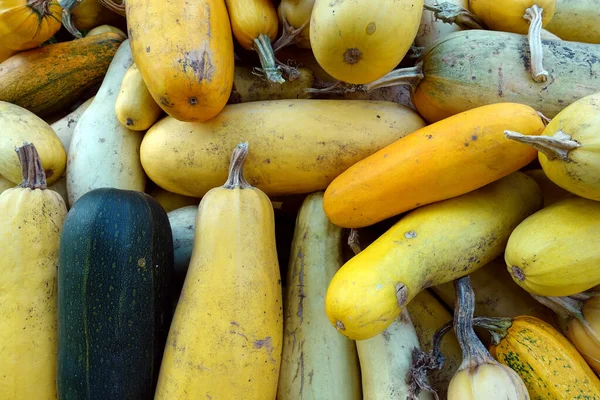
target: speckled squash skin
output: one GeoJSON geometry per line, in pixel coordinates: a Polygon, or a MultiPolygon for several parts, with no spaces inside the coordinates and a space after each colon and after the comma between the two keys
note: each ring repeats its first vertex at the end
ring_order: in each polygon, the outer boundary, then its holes
{"type": "Polygon", "coordinates": [[[97,399],[152,399],[155,387],[171,315],[171,300],[169,289],[173,266],[173,251],[170,225],[166,213],[154,199],[141,192],[102,188],[87,193],[71,208],[64,225],[59,249],[58,298],[58,364],[57,385],[59,398],[66,400],[97,399]]]}

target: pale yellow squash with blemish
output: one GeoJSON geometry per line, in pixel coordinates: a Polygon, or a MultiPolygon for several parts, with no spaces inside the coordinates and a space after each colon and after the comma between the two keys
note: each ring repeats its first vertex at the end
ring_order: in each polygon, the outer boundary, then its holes
{"type": "Polygon", "coordinates": [[[0,175],[0,193],[1,193],[8,189],[15,187],[16,185],[12,182],[0,175]]]}
{"type": "Polygon", "coordinates": [[[397,66],[409,49],[414,40],[418,30],[423,6],[423,0],[380,0],[376,4],[371,0],[348,0],[344,1],[316,0],[313,7],[310,24],[310,41],[313,52],[318,62],[330,75],[339,80],[354,84],[364,84],[380,78],[397,66]]]}
{"type": "Polygon", "coordinates": [[[276,249],[273,207],[269,199],[264,193],[248,184],[243,177],[243,165],[248,147],[247,143],[238,145],[232,156],[230,175],[225,185],[214,189],[204,196],[199,206],[192,257],[170,330],[162,362],[155,396],[155,400],[192,399],[223,399],[272,400],[276,397],[281,357],[283,335],[282,290],[276,249]]]}
{"type": "Polygon", "coordinates": [[[600,17],[600,8],[597,0],[557,0],[555,12],[553,17],[546,27],[549,31],[559,36],[563,40],[588,43],[600,44],[600,24],[598,24],[600,17]]]}
{"type": "Polygon", "coordinates": [[[550,21],[554,14],[557,0],[505,0],[501,1],[493,0],[468,0],[469,6],[469,10],[482,20],[488,29],[524,34],[528,33],[529,25],[529,21],[523,17],[525,14],[526,9],[536,5],[543,9],[542,16],[542,26],[546,26],[550,21]]]}
{"type": "Polygon", "coordinates": [[[162,112],[161,108],[154,100],[148,89],[136,64],[135,63],[130,66],[125,75],[121,84],[120,90],[115,103],[115,113],[120,123],[129,129],[137,131],[147,130],[158,120],[162,112]]]}

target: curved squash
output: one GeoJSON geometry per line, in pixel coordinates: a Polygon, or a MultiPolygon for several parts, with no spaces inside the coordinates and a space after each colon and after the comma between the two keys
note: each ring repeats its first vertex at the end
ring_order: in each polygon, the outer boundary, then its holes
{"type": "Polygon", "coordinates": [[[198,206],[200,199],[198,198],[190,197],[170,192],[166,190],[159,187],[155,187],[150,193],[150,194],[163,208],[167,213],[174,210],[184,207],[194,205],[198,206]]]}
{"type": "Polygon", "coordinates": [[[362,400],[360,385],[361,372],[357,355],[357,344],[340,335],[332,329],[326,316],[323,312],[325,294],[329,281],[342,264],[342,229],[330,223],[322,208],[322,192],[317,192],[306,197],[297,216],[284,298],[284,335],[282,359],[277,396],[277,400],[315,399],[326,398],[332,400],[362,400]]]}
{"type": "Polygon", "coordinates": [[[557,0],[507,0],[500,2],[492,0],[468,0],[470,11],[482,20],[489,29],[522,34],[527,34],[529,27],[529,22],[523,17],[526,9],[535,5],[542,8],[542,26],[546,26],[551,20],[555,11],[557,0]]]}
{"type": "Polygon", "coordinates": [[[61,28],[61,21],[62,9],[58,2],[54,0],[0,0],[0,41],[6,48],[17,51],[27,50],[39,46],[53,36],[61,28]]]}
{"type": "Polygon", "coordinates": [[[600,297],[593,297],[585,301],[582,311],[585,322],[582,322],[577,319],[572,319],[568,325],[565,334],[568,339],[573,343],[580,353],[590,366],[596,373],[600,373],[600,343],[599,339],[600,329],[600,297]],[[584,323],[588,325],[585,328],[584,323]]]}
{"type": "Polygon", "coordinates": [[[505,261],[514,281],[524,289],[531,293],[542,296],[570,296],[581,292],[600,284],[600,246],[595,245],[600,234],[600,202],[572,196],[555,203],[535,213],[520,224],[511,235],[506,248],[505,261]]]}
{"type": "Polygon", "coordinates": [[[22,169],[15,148],[27,142],[35,145],[45,171],[45,177],[48,184],[54,183],[62,177],[65,170],[67,154],[59,138],[50,126],[44,121],[29,111],[16,105],[2,101],[0,101],[0,146],[0,174],[15,184],[21,183],[22,169]]]}
{"type": "Polygon", "coordinates": [[[597,23],[600,18],[600,9],[596,0],[557,0],[556,10],[552,19],[547,25],[546,29],[563,39],[569,41],[600,44],[600,25],[597,23]]]}
{"type": "Polygon", "coordinates": [[[408,214],[368,247],[349,261],[336,273],[329,286],[326,297],[326,311],[331,322],[341,334],[355,340],[367,339],[382,332],[400,313],[403,307],[424,288],[447,282],[468,274],[500,255],[512,230],[525,218],[541,206],[541,193],[534,180],[521,173],[516,172],[486,186],[461,196],[424,206],[408,214]]]}
{"type": "Polygon", "coordinates": [[[295,35],[295,45],[302,48],[310,48],[310,21],[315,0],[282,0],[277,10],[280,21],[284,27],[288,26],[295,30],[300,30],[295,35]]]}
{"type": "Polygon", "coordinates": [[[59,400],[75,400],[96,398],[113,399],[152,399],[155,387],[171,315],[170,281],[173,270],[172,238],[167,215],[151,197],[141,192],[108,188],[101,188],[86,193],[71,209],[65,222],[60,242],[58,284],[58,370],[56,376],[59,400]]]}
{"type": "Polygon", "coordinates": [[[308,69],[302,67],[297,69],[299,76],[293,80],[288,80],[281,84],[274,84],[257,75],[249,68],[240,66],[235,67],[234,85],[229,99],[227,104],[234,104],[255,101],[277,100],[290,99],[306,99],[312,96],[304,90],[312,87],[314,80],[313,72],[308,69]]]}
{"type": "Polygon", "coordinates": [[[143,137],[143,133],[130,130],[121,125],[115,114],[115,103],[124,75],[133,62],[128,39],[120,47],[112,61],[100,88],[91,104],[84,112],[76,126],[72,138],[68,156],[67,173],[67,185],[69,197],[69,202],[71,206],[85,193],[97,188],[106,187],[128,190],[144,191],[146,178],[139,159],[139,147],[143,137]]]}
{"type": "Polygon", "coordinates": [[[137,131],[144,131],[151,127],[159,118],[162,113],[162,109],[154,100],[142,78],[141,73],[134,62],[129,68],[124,77],[116,100],[115,107],[116,116],[120,123],[129,129],[137,131]]]}
{"type": "Polygon", "coordinates": [[[327,188],[324,199],[325,211],[334,224],[349,228],[364,227],[420,206],[464,194],[505,176],[523,167],[536,158],[536,152],[522,144],[512,143],[504,138],[503,131],[509,127],[518,127],[533,135],[539,134],[544,128],[542,120],[532,108],[520,104],[502,103],[477,108],[425,127],[387,146],[352,166],[337,177],[327,188]]]}
{"type": "Polygon", "coordinates": [[[600,47],[588,44],[551,40],[542,41],[545,68],[549,73],[547,84],[539,84],[531,80],[528,40],[526,36],[511,33],[476,30],[453,32],[435,45],[423,58],[423,69],[424,79],[420,81],[413,96],[413,102],[422,116],[431,123],[461,112],[484,105],[501,102],[514,102],[528,105],[551,118],[571,103],[583,97],[600,91],[600,47]]]}
{"type": "Polygon", "coordinates": [[[577,398],[590,399],[600,398],[600,381],[571,343],[550,325],[536,318],[528,316],[520,316],[513,319],[510,325],[503,334],[499,344],[489,349],[493,356],[500,362],[512,368],[523,379],[532,400],[538,400],[551,399],[564,400],[577,398]]]}
{"type": "Polygon", "coordinates": [[[354,84],[364,84],[375,80],[385,75],[398,65],[409,49],[418,31],[424,0],[380,0],[375,7],[372,1],[368,0],[345,1],[315,0],[310,23],[310,42],[315,57],[321,66],[335,79],[354,84]]]}
{"type": "MultiPolygon", "coordinates": [[[[427,49],[434,45],[438,41],[442,39],[448,35],[461,29],[458,25],[446,23],[436,17],[434,12],[424,9],[422,13],[419,29],[415,38],[415,45],[427,49]]],[[[453,0],[447,1],[468,11],[468,6],[469,0],[453,0]]],[[[424,4],[431,6],[438,4],[439,0],[425,0],[424,4]]]]}
{"type": "Polygon", "coordinates": [[[89,106],[93,102],[94,97],[92,97],[83,103],[75,110],[59,120],[51,124],[51,127],[61,141],[66,152],[68,152],[73,134],[76,126],[83,113],[89,106]]]}
{"type": "Polygon", "coordinates": [[[100,35],[93,36],[71,41],[47,45],[42,47],[19,53],[0,65],[0,100],[11,102],[25,108],[41,117],[66,109],[80,99],[86,91],[101,82],[115,53],[123,40],[122,36],[112,33],[105,33],[100,35]]]}
{"type": "Polygon", "coordinates": [[[166,400],[186,398],[238,399],[259,400],[276,398],[283,337],[282,295],[280,274],[276,250],[273,209],[269,198],[261,191],[247,184],[243,176],[243,165],[247,152],[247,143],[238,145],[232,156],[230,174],[225,185],[214,189],[204,196],[199,207],[193,255],[180,298],[170,329],[160,373],[155,400],[166,400]]]}
{"type": "Polygon", "coordinates": [[[167,3],[150,0],[128,0],[126,4],[126,9],[130,44],[135,61],[149,90],[157,104],[169,115],[181,121],[205,121],[219,114],[227,102],[233,84],[234,68],[234,54],[232,33],[225,3],[221,0],[202,0],[191,2],[184,0],[174,0],[167,3]]]}
{"type": "Polygon", "coordinates": [[[0,293],[0,317],[4,321],[0,326],[0,356],[3,361],[0,365],[0,392],[4,398],[52,400],[56,399],[57,311],[57,275],[60,232],[67,213],[63,199],[56,193],[47,189],[41,164],[33,145],[28,144],[18,150],[25,174],[21,186],[5,190],[0,196],[0,211],[3,220],[0,226],[0,269],[3,275],[0,293]]]}
{"type": "Polygon", "coordinates": [[[543,207],[546,207],[570,195],[571,193],[563,189],[550,180],[546,175],[542,169],[523,170],[524,173],[533,178],[537,182],[540,187],[544,201],[543,207]]]}
{"type": "Polygon", "coordinates": [[[351,165],[395,140],[423,126],[423,121],[414,111],[390,102],[315,100],[280,100],[229,105],[216,117],[204,123],[189,124],[167,117],[156,123],[145,135],[141,147],[141,158],[144,169],[150,179],[166,190],[199,198],[227,178],[227,150],[242,140],[252,143],[253,150],[248,159],[245,172],[250,183],[271,195],[307,193],[325,189],[333,179],[351,165]]]}

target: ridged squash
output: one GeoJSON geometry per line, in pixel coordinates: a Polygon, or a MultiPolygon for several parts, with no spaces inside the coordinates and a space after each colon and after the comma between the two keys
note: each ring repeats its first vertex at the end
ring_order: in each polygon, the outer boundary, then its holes
{"type": "Polygon", "coordinates": [[[56,0],[0,0],[0,41],[4,47],[17,51],[27,50],[39,46],[53,36],[61,28],[61,20],[62,8],[56,0]]]}
{"type": "Polygon", "coordinates": [[[537,182],[540,187],[544,201],[544,207],[552,204],[572,194],[571,193],[563,189],[550,180],[546,175],[543,169],[534,169],[522,171],[533,179],[537,182]]]}
{"type": "Polygon", "coordinates": [[[94,97],[92,97],[83,103],[76,109],[70,113],[59,120],[51,124],[51,127],[54,131],[60,140],[63,145],[64,149],[68,152],[73,134],[76,126],[83,113],[89,106],[93,102],[94,97]]]}
{"type": "Polygon", "coordinates": [[[529,22],[523,17],[527,8],[532,7],[534,4],[543,9],[542,16],[542,26],[546,26],[551,20],[555,11],[557,0],[507,0],[500,2],[492,0],[468,0],[469,6],[469,10],[482,20],[487,28],[495,30],[523,34],[527,34],[529,27],[529,22]]]}
{"type": "Polygon", "coordinates": [[[581,292],[600,284],[600,270],[597,266],[600,262],[600,202],[572,196],[557,202],[537,212],[526,219],[514,229],[506,246],[505,259],[508,270],[517,284],[529,292],[541,296],[570,296],[581,292]]]}
{"type": "Polygon", "coordinates": [[[541,207],[541,193],[534,180],[519,172],[515,173],[467,194],[422,207],[407,214],[378,239],[348,262],[336,273],[329,286],[326,297],[326,311],[331,323],[340,333],[354,340],[364,340],[379,334],[389,326],[407,304],[423,289],[453,280],[473,272],[498,256],[503,252],[510,233],[521,221],[541,207]]]}
{"type": "Polygon", "coordinates": [[[120,123],[129,129],[137,131],[144,131],[151,127],[159,118],[162,113],[162,109],[154,100],[148,89],[135,63],[130,66],[125,75],[121,84],[120,90],[115,103],[115,112],[120,123]]]}
{"type": "Polygon", "coordinates": [[[295,40],[296,46],[303,48],[310,48],[310,21],[315,0],[282,0],[279,5],[278,10],[278,15],[281,23],[284,27],[288,26],[295,31],[300,30],[296,33],[295,40]]]}
{"type": "Polygon", "coordinates": [[[243,177],[243,166],[248,150],[247,143],[237,145],[233,153],[229,178],[223,186],[215,188],[204,196],[200,204],[197,218],[194,248],[190,265],[170,329],[161,367],[155,400],[166,400],[186,398],[240,399],[257,400],[275,399],[280,367],[283,336],[282,296],[281,280],[276,251],[273,209],[270,200],[264,193],[248,184],[243,177]]]}
{"type": "Polygon", "coordinates": [[[22,171],[18,156],[14,149],[27,142],[35,145],[45,171],[45,178],[48,184],[54,183],[62,177],[65,170],[67,154],[61,141],[49,124],[30,111],[11,103],[0,101],[0,148],[0,174],[16,185],[22,181],[22,171]]]}
{"type": "Polygon", "coordinates": [[[600,9],[596,0],[557,0],[555,12],[553,17],[546,27],[549,31],[557,35],[562,39],[568,41],[590,43],[600,44],[600,26],[597,22],[600,17],[600,9]]]}
{"type": "Polygon", "coordinates": [[[379,0],[375,6],[371,0],[339,1],[315,0],[310,22],[310,43],[315,57],[321,66],[335,79],[353,84],[364,84],[375,80],[385,75],[398,65],[409,49],[418,31],[424,0],[379,0]]]}
{"type": "Polygon", "coordinates": [[[126,4],[126,9],[129,39],[134,59],[151,94],[156,102],[169,115],[182,121],[205,121],[219,114],[225,105],[230,94],[233,82],[234,70],[234,52],[230,21],[224,0],[202,0],[191,2],[184,0],[174,0],[167,3],[153,0],[128,0],[126,4]]]}
{"type": "MultiPolygon", "coordinates": [[[[424,126],[422,119],[412,110],[391,102],[298,99],[255,102],[229,105],[216,117],[203,123],[184,123],[171,117],[162,118],[145,134],[141,147],[141,162],[148,177],[168,191],[194,197],[201,197],[209,190],[220,185],[227,177],[227,164],[228,150],[241,141],[252,143],[253,149],[248,158],[245,171],[248,182],[269,195],[282,195],[308,193],[325,189],[332,180],[350,166],[394,141],[424,126]]],[[[518,144],[534,154],[534,150],[527,146],[518,144]]]]}
{"type": "Polygon", "coordinates": [[[2,276],[0,287],[0,318],[4,321],[0,325],[0,359],[0,392],[5,399],[28,399],[55,400],[57,396],[56,388],[57,354],[57,275],[59,242],[61,231],[67,212],[63,199],[52,190],[47,190],[43,170],[34,145],[28,144],[18,149],[23,168],[24,176],[20,186],[6,190],[0,196],[0,211],[2,218],[0,225],[0,269],[2,276]]]}

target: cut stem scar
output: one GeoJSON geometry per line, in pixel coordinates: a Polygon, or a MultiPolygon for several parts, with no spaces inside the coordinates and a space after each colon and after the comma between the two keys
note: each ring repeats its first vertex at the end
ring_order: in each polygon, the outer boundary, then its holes
{"type": "Polygon", "coordinates": [[[83,0],[59,0],[59,4],[62,8],[62,23],[69,33],[71,33],[76,39],[80,39],[83,37],[77,28],[73,25],[71,13],[83,0]]]}
{"type": "Polygon", "coordinates": [[[281,36],[277,40],[273,45],[273,50],[275,53],[285,47],[295,43],[299,42],[298,35],[306,28],[310,21],[310,19],[308,20],[298,28],[294,28],[288,21],[283,8],[281,12],[282,19],[282,23],[283,27],[281,36]]]}
{"type": "Polygon", "coordinates": [[[432,5],[423,4],[424,9],[434,13],[435,18],[449,24],[455,24],[463,29],[478,29],[482,30],[486,29],[485,25],[476,15],[465,9],[455,4],[447,2],[443,2],[432,5]]]}
{"type": "Polygon", "coordinates": [[[526,9],[525,15],[522,17],[530,22],[528,33],[528,39],[531,57],[531,72],[533,80],[537,82],[545,82],[548,77],[548,73],[543,66],[543,52],[541,40],[542,18],[543,9],[534,4],[532,7],[526,9]]]}
{"type": "Polygon", "coordinates": [[[285,81],[282,76],[281,68],[277,67],[273,49],[271,45],[271,41],[269,36],[261,33],[253,42],[253,49],[258,53],[261,65],[260,71],[266,76],[268,80],[274,83],[284,83],[285,81]]]}
{"type": "Polygon", "coordinates": [[[16,149],[17,154],[19,159],[22,173],[22,181],[18,187],[24,188],[45,190],[47,187],[45,171],[43,169],[39,155],[35,147],[32,143],[25,143],[24,145],[16,149]]]}
{"type": "Polygon", "coordinates": [[[504,134],[506,138],[530,145],[546,156],[548,160],[553,161],[551,160],[559,159],[566,162],[571,160],[568,155],[570,151],[581,146],[581,144],[574,140],[568,135],[561,130],[557,131],[553,136],[546,136],[542,135],[538,136],[534,135],[525,135],[505,129],[504,134]]]}
{"type": "Polygon", "coordinates": [[[233,151],[231,159],[228,178],[223,187],[229,189],[237,188],[244,189],[253,187],[246,181],[244,175],[244,164],[248,154],[248,142],[242,142],[244,143],[239,143],[233,151]]]}

